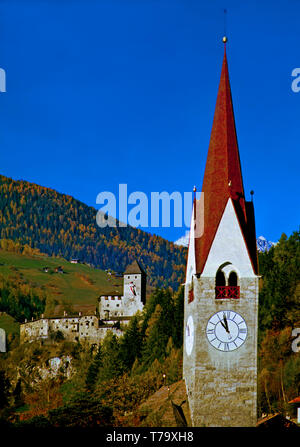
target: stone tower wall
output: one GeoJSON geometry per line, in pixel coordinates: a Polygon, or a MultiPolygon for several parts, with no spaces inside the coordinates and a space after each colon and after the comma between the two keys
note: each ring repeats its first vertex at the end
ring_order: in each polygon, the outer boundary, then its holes
{"type": "Polygon", "coordinates": [[[194,301],[188,304],[187,296],[188,292],[188,286],[186,286],[185,297],[185,328],[188,315],[192,314],[194,319],[194,346],[189,357],[184,347],[184,366],[183,373],[186,384],[193,426],[255,426],[256,422],[257,382],[257,322],[258,300],[258,278],[240,278],[240,285],[241,294],[239,299],[215,299],[215,279],[202,277],[194,281],[194,301]],[[248,326],[248,335],[243,345],[234,351],[228,352],[222,352],[211,346],[206,337],[206,327],[209,317],[220,310],[232,310],[243,316],[248,326]]]}
{"type": "Polygon", "coordinates": [[[126,274],[125,272],[124,276],[123,311],[125,316],[130,316],[134,315],[137,311],[141,311],[143,308],[143,304],[142,299],[144,291],[143,284],[142,275],[137,273],[135,274],[126,274]],[[136,295],[133,294],[130,288],[133,284],[136,295]]]}

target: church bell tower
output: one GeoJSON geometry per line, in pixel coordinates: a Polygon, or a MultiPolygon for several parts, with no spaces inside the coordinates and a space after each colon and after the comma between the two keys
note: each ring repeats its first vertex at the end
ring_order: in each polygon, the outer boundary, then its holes
{"type": "Polygon", "coordinates": [[[257,327],[258,305],[258,267],[253,202],[245,199],[228,70],[226,51],[226,38],[224,38],[224,57],[201,194],[199,201],[194,198],[185,284],[183,376],[185,381],[191,416],[193,426],[226,427],[255,426],[257,407],[257,327]]]}

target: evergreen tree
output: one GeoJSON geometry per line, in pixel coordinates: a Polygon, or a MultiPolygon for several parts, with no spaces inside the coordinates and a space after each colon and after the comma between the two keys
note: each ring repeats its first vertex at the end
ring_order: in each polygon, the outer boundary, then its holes
{"type": "Polygon", "coordinates": [[[259,297],[260,304],[259,309],[259,326],[261,331],[272,328],[270,327],[283,329],[286,325],[293,325],[300,321],[300,298],[299,293],[300,271],[300,257],[299,232],[295,232],[288,238],[284,233],[281,237],[277,245],[268,252],[259,255],[260,274],[262,275],[263,286],[260,292],[259,297]]]}
{"type": "Polygon", "coordinates": [[[9,402],[10,392],[10,382],[6,375],[5,371],[4,370],[0,370],[0,410],[3,409],[8,406],[9,402]]]}
{"type": "Polygon", "coordinates": [[[120,354],[120,342],[117,336],[111,332],[108,332],[103,341],[101,349],[102,353],[102,364],[99,369],[98,376],[98,382],[111,379],[118,376],[123,372],[124,368],[120,354]]]}
{"type": "Polygon", "coordinates": [[[133,365],[134,361],[141,356],[142,341],[142,337],[141,330],[139,326],[140,318],[135,315],[131,320],[128,325],[123,336],[120,341],[120,357],[125,369],[126,370],[130,370],[133,365]]]}
{"type": "Polygon", "coordinates": [[[86,386],[89,391],[93,391],[94,388],[96,383],[100,367],[102,366],[102,361],[101,346],[99,345],[97,354],[96,355],[88,370],[86,378],[86,386]]]}
{"type": "Polygon", "coordinates": [[[145,366],[148,366],[156,359],[160,360],[165,354],[166,345],[168,341],[167,335],[163,332],[163,310],[160,304],[157,304],[156,308],[149,321],[148,326],[146,332],[146,338],[145,343],[143,349],[143,353],[142,360],[145,366]]]}
{"type": "Polygon", "coordinates": [[[174,344],[175,347],[178,348],[182,347],[183,341],[183,334],[184,312],[184,288],[185,287],[181,286],[174,296],[174,319],[173,334],[172,336],[174,344]]]}
{"type": "Polygon", "coordinates": [[[22,388],[21,379],[19,379],[12,394],[13,394],[14,400],[14,405],[17,407],[19,407],[23,405],[24,403],[24,398],[22,388]]]}

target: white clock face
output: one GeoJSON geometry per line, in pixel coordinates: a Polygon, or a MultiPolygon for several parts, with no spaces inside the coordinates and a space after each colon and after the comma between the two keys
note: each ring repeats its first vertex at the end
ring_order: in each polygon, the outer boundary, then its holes
{"type": "Polygon", "coordinates": [[[185,336],[186,334],[185,341],[186,351],[187,355],[190,355],[192,351],[194,340],[194,326],[193,317],[190,315],[188,318],[186,326],[186,331],[185,336]]]}
{"type": "Polygon", "coordinates": [[[232,351],[240,347],[244,342],[247,336],[247,332],[248,332],[246,323],[243,317],[234,311],[230,310],[223,310],[212,315],[208,321],[206,329],[206,333],[208,341],[213,347],[221,351],[227,352],[232,351]]]}

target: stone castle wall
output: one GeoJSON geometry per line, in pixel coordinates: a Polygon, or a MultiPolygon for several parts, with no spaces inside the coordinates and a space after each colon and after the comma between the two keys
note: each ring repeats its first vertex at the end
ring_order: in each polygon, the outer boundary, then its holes
{"type": "Polygon", "coordinates": [[[85,340],[89,343],[96,343],[102,340],[105,336],[108,329],[113,331],[117,336],[121,335],[122,331],[113,326],[118,322],[124,324],[128,324],[132,316],[138,311],[143,310],[143,299],[145,302],[145,280],[139,272],[132,274],[124,274],[123,296],[117,295],[103,295],[99,297],[99,319],[96,315],[90,316],[75,316],[55,318],[42,318],[38,320],[24,323],[20,326],[20,336],[21,342],[30,341],[37,339],[45,339],[50,338],[52,334],[59,331],[63,334],[65,339],[73,342],[85,340]],[[106,325],[102,324],[104,319],[106,325]]]}
{"type": "Polygon", "coordinates": [[[94,315],[92,316],[85,316],[42,319],[24,323],[20,325],[20,339],[21,343],[37,340],[47,339],[59,331],[63,334],[64,338],[68,341],[76,342],[85,341],[89,343],[97,343],[105,337],[108,329],[114,332],[118,337],[123,332],[111,326],[99,326],[99,319],[94,315]]]}
{"type": "Polygon", "coordinates": [[[108,320],[111,318],[124,316],[123,296],[111,295],[102,295],[99,299],[99,311],[100,319],[103,320],[108,320]]]}

